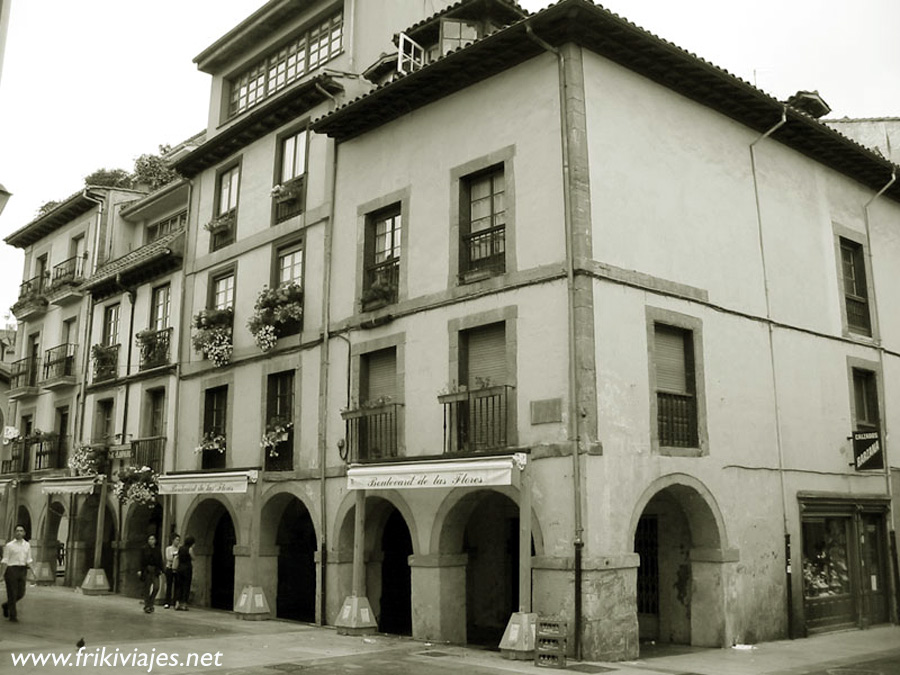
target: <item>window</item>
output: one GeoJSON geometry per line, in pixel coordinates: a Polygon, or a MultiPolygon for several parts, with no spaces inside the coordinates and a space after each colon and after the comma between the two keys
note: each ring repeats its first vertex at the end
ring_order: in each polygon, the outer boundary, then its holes
{"type": "Polygon", "coordinates": [[[288,471],[293,469],[293,429],[294,415],[293,411],[294,395],[294,370],[270,374],[267,379],[266,420],[265,432],[267,439],[271,439],[273,445],[266,447],[266,470],[275,471],[288,471]]]}
{"type": "Polygon", "coordinates": [[[443,19],[441,23],[441,54],[445,55],[454,50],[471,44],[479,38],[480,30],[480,26],[479,22],[451,19],[443,19]]]}
{"type": "Polygon", "coordinates": [[[205,392],[204,405],[203,432],[204,442],[208,441],[210,446],[203,449],[201,463],[202,469],[214,469],[225,468],[226,464],[224,439],[226,434],[228,385],[224,385],[207,389],[205,392]]]}
{"type": "Polygon", "coordinates": [[[879,430],[879,410],[876,372],[853,368],[852,373],[856,426],[858,431],[879,430]]]}
{"type": "Polygon", "coordinates": [[[840,252],[847,324],[849,331],[868,336],[872,335],[871,322],[868,301],[864,249],[861,244],[842,237],[840,241],[840,252]]]}
{"type": "Polygon", "coordinates": [[[280,223],[303,212],[305,204],[305,183],[307,140],[307,131],[304,127],[301,131],[294,132],[284,137],[280,138],[278,150],[278,183],[272,192],[274,203],[274,223],[280,223]]]}
{"type": "Polygon", "coordinates": [[[293,283],[303,287],[303,247],[302,243],[298,243],[292,245],[279,248],[277,252],[277,274],[276,285],[288,284],[293,283]]]}
{"type": "Polygon", "coordinates": [[[92,438],[94,442],[107,444],[113,442],[113,422],[114,400],[110,398],[106,399],[97,400],[95,404],[95,417],[92,438]]]}
{"type": "Polygon", "coordinates": [[[658,438],[660,446],[683,448],[699,448],[695,385],[693,336],[692,331],[656,322],[654,330],[654,351],[658,438]]]}
{"type": "Polygon", "coordinates": [[[152,224],[148,226],[146,233],[146,243],[150,243],[164,236],[173,232],[179,231],[185,228],[187,217],[187,212],[183,211],[175,215],[152,224]]]}
{"type": "Polygon", "coordinates": [[[147,414],[146,421],[146,435],[150,437],[160,437],[165,435],[165,406],[166,394],[165,389],[161,388],[147,390],[146,409],[147,414]]]}
{"type": "Polygon", "coordinates": [[[365,272],[362,301],[364,309],[371,309],[396,302],[399,284],[399,269],[401,250],[401,225],[402,219],[399,203],[372,215],[367,219],[365,257],[365,272]]]}
{"type": "Polygon", "coordinates": [[[210,224],[210,240],[211,252],[233,243],[235,239],[236,221],[236,212],[240,183],[240,165],[235,165],[221,172],[218,177],[215,217],[210,224]]]}
{"type": "Polygon", "coordinates": [[[398,379],[398,346],[383,347],[385,341],[377,341],[381,348],[359,354],[358,365],[358,378],[356,402],[351,410],[342,412],[342,416],[346,423],[347,440],[351,461],[364,460],[374,460],[397,457],[402,454],[400,438],[402,434],[402,404],[397,400],[400,396],[400,383],[398,379]]]}
{"type": "Polygon", "coordinates": [[[77,341],[77,317],[70,317],[62,321],[62,339],[61,344],[75,344],[77,341]]]}
{"type": "Polygon", "coordinates": [[[102,334],[103,345],[107,346],[111,346],[119,344],[118,332],[119,328],[119,320],[120,304],[114,304],[104,308],[104,312],[102,334]]]}
{"type": "Polygon", "coordinates": [[[234,307],[235,281],[235,275],[233,271],[212,278],[210,303],[211,308],[221,310],[234,307]]]}
{"type": "Polygon", "coordinates": [[[166,284],[153,289],[151,301],[151,320],[150,325],[151,329],[159,331],[166,329],[169,325],[170,313],[170,285],[166,284]]]}
{"type": "Polygon", "coordinates": [[[338,12],[300,35],[281,48],[254,64],[231,80],[228,116],[232,117],[256,105],[266,98],[275,94],[316,68],[335,57],[342,50],[342,13],[338,12]]]}
{"type": "Polygon", "coordinates": [[[280,183],[286,183],[304,175],[306,171],[306,160],[307,130],[303,130],[286,137],[281,140],[280,150],[281,158],[280,183]]]}
{"type": "Polygon", "coordinates": [[[462,236],[460,257],[463,272],[474,272],[487,271],[496,273],[505,271],[506,227],[505,191],[504,169],[500,166],[466,178],[462,180],[461,231],[462,236]]]}

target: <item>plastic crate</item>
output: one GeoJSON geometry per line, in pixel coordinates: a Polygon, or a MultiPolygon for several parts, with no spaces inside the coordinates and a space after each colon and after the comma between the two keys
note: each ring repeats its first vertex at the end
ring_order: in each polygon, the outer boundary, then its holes
{"type": "Polygon", "coordinates": [[[563,637],[537,636],[536,641],[536,648],[538,651],[552,653],[566,653],[567,639],[563,637]]]}
{"type": "Polygon", "coordinates": [[[536,636],[545,636],[550,637],[565,636],[567,632],[567,623],[562,621],[553,621],[544,619],[540,619],[537,621],[536,632],[536,636]]]}
{"type": "Polygon", "coordinates": [[[536,651],[535,656],[534,665],[538,667],[546,667],[563,669],[566,668],[566,657],[564,653],[561,654],[536,651]]]}

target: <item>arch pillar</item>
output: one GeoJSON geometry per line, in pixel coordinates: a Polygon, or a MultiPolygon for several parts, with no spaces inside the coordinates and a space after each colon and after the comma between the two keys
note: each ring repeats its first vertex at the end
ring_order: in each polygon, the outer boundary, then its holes
{"type": "Polygon", "coordinates": [[[412,580],[412,631],[414,639],[442,641],[464,645],[466,639],[466,567],[469,555],[463,554],[434,554],[409,556],[412,580]]]}
{"type": "Polygon", "coordinates": [[[732,585],[739,557],[738,550],[731,549],[693,548],[690,553],[692,584],[692,602],[704,608],[703,612],[695,611],[691,613],[691,641],[693,645],[704,647],[720,647],[731,644],[733,634],[731,617],[732,613],[728,611],[728,588],[732,585]]]}

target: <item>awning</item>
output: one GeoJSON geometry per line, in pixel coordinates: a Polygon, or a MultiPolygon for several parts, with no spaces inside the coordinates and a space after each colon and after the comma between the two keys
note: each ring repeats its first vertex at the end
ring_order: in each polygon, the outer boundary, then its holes
{"type": "Polygon", "coordinates": [[[446,460],[355,466],[348,468],[348,489],[355,490],[450,488],[517,485],[520,471],[524,466],[527,456],[518,452],[514,455],[480,459],[446,460]]]}
{"type": "Polygon", "coordinates": [[[49,478],[42,481],[42,494],[93,494],[95,484],[95,477],[91,476],[71,478],[49,478]]]}
{"type": "Polygon", "coordinates": [[[249,483],[256,483],[258,476],[258,470],[239,471],[208,473],[196,473],[176,475],[164,475],[159,477],[159,494],[188,494],[221,493],[247,493],[249,483]]]}

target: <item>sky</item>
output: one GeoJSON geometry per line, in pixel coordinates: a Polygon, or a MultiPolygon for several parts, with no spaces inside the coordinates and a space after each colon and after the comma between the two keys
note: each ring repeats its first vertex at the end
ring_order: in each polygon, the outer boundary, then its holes
{"type": "MultiPolygon", "coordinates": [[[[210,77],[198,71],[192,58],[265,3],[261,0],[155,0],[151,3],[114,0],[13,0],[0,87],[0,181],[13,195],[0,218],[0,240],[32,221],[43,202],[62,199],[81,189],[84,177],[99,168],[121,168],[131,171],[138,155],[158,152],[159,144],[177,144],[206,127],[210,77]]],[[[800,89],[817,90],[833,110],[829,117],[900,117],[900,3],[895,0],[754,0],[607,0],[599,4],[643,28],[752,83],[782,101],[800,89]]],[[[23,280],[23,253],[0,242],[0,325],[23,280]]],[[[519,0],[531,12],[547,6],[546,0],[519,0]]]]}

